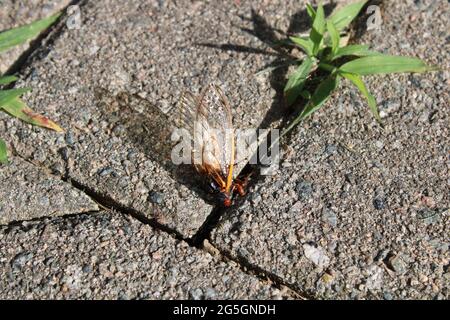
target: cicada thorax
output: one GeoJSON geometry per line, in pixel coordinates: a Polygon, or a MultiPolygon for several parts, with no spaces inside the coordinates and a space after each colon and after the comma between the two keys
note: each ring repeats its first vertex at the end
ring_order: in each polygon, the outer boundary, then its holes
{"type": "Polygon", "coordinates": [[[192,131],[193,142],[192,155],[192,162],[197,171],[208,178],[213,185],[213,189],[217,191],[220,202],[226,206],[230,206],[232,197],[235,191],[240,194],[243,194],[243,188],[234,182],[234,165],[236,149],[235,134],[232,123],[232,115],[230,106],[224,94],[218,86],[212,84],[208,86],[197,96],[187,93],[182,97],[183,117],[188,122],[188,126],[192,131]]]}

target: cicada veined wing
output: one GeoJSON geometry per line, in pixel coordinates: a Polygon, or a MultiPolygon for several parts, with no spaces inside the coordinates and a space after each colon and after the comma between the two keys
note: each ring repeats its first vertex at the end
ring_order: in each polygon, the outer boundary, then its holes
{"type": "Polygon", "coordinates": [[[235,141],[235,133],[232,123],[232,114],[229,102],[218,85],[210,84],[197,97],[190,93],[183,94],[181,101],[182,108],[181,113],[182,122],[186,128],[192,132],[192,148],[191,157],[192,163],[199,173],[208,177],[213,181],[223,197],[223,204],[227,206],[231,205],[232,192],[236,190],[243,194],[242,187],[237,185],[234,179],[234,166],[236,150],[235,141]]]}

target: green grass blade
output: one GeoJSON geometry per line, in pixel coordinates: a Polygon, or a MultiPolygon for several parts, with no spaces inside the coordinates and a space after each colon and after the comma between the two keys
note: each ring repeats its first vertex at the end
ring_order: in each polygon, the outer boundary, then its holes
{"type": "Polygon", "coordinates": [[[311,19],[314,21],[316,15],[316,11],[314,9],[311,5],[312,4],[307,3],[306,6],[306,10],[311,19]]]}
{"type": "Polygon", "coordinates": [[[317,88],[312,96],[310,101],[302,112],[300,116],[303,120],[319,109],[328,99],[332,93],[337,87],[339,83],[340,77],[339,75],[331,75],[325,79],[317,88]]]}
{"type": "Polygon", "coordinates": [[[341,72],[352,73],[361,75],[380,74],[393,73],[410,72],[421,73],[423,72],[437,70],[438,68],[434,66],[428,66],[420,59],[412,57],[393,56],[385,55],[377,55],[373,56],[362,57],[346,63],[339,68],[341,72]]]}
{"type": "Polygon", "coordinates": [[[312,42],[310,38],[306,37],[295,37],[293,36],[289,38],[295,44],[301,48],[308,56],[312,56],[313,54],[314,43],[312,42]]]}
{"type": "Polygon", "coordinates": [[[0,163],[5,164],[7,164],[8,163],[7,148],[6,144],[3,139],[0,138],[0,163]]]}
{"type": "Polygon", "coordinates": [[[382,122],[381,121],[375,99],[371,93],[368,90],[366,86],[361,77],[355,74],[345,73],[341,73],[341,75],[352,82],[359,90],[366,99],[367,99],[369,107],[372,113],[378,122],[382,122]]]}
{"type": "Polygon", "coordinates": [[[39,35],[42,31],[46,29],[56,21],[60,15],[59,13],[49,17],[39,20],[27,25],[20,27],[8,30],[0,33],[0,52],[7,50],[12,47],[20,44],[39,35]]]}
{"type": "Polygon", "coordinates": [[[284,89],[284,93],[287,105],[290,105],[295,102],[295,101],[301,93],[307,78],[311,70],[313,65],[313,61],[310,57],[306,57],[301,64],[297,69],[290,77],[284,89]]]}
{"type": "Polygon", "coordinates": [[[0,108],[1,108],[12,100],[18,97],[24,93],[30,90],[29,88],[20,88],[16,89],[2,90],[0,92],[0,108]]]}
{"type": "Polygon", "coordinates": [[[327,23],[327,29],[331,39],[332,49],[332,56],[334,56],[339,48],[340,37],[339,33],[335,27],[332,21],[329,20],[325,23],[327,23]]]}
{"type": "Polygon", "coordinates": [[[337,30],[340,31],[349,26],[350,23],[354,20],[361,10],[367,1],[368,0],[365,0],[350,4],[338,10],[331,15],[329,19],[333,22],[337,30]]]}
{"type": "Polygon", "coordinates": [[[332,60],[345,56],[357,56],[362,57],[367,56],[378,55],[382,55],[381,53],[367,49],[370,47],[367,45],[349,45],[338,49],[334,56],[332,60]]]}
{"type": "Polygon", "coordinates": [[[3,110],[9,114],[25,122],[38,126],[50,129],[59,132],[63,132],[63,129],[58,125],[49,119],[43,116],[36,113],[31,109],[18,97],[14,98],[6,104],[2,106],[3,110]]]}
{"type": "Polygon", "coordinates": [[[306,100],[307,100],[311,99],[311,94],[308,92],[310,91],[304,90],[300,93],[300,96],[304,98],[306,100]]]}
{"type": "Polygon", "coordinates": [[[320,47],[325,29],[326,22],[325,21],[325,17],[324,10],[322,4],[319,4],[312,27],[310,34],[310,38],[314,45],[313,50],[313,54],[316,55],[320,48],[320,47]]]}
{"type": "Polygon", "coordinates": [[[280,137],[282,137],[294,128],[298,124],[320,108],[328,99],[331,95],[333,91],[339,86],[340,75],[330,75],[319,85],[306,106],[300,115],[292,121],[290,125],[281,132],[280,137]]]}
{"type": "Polygon", "coordinates": [[[19,79],[15,76],[2,76],[4,77],[0,77],[0,85],[5,85],[16,81],[19,79]]]}

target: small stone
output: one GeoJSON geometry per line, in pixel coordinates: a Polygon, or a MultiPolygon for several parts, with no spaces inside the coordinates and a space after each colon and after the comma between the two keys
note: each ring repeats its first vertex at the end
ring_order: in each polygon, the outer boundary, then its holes
{"type": "Polygon", "coordinates": [[[324,273],[321,278],[322,282],[326,284],[330,283],[334,280],[334,276],[328,273],[324,273]]]}
{"type": "Polygon", "coordinates": [[[160,193],[155,191],[150,191],[148,198],[148,199],[151,203],[158,204],[162,204],[163,200],[163,194],[160,193]]]}
{"type": "MultiPolygon", "coordinates": [[[[450,282],[450,272],[446,272],[445,274],[444,272],[444,279],[449,282],[450,282]]],[[[428,278],[427,279],[428,281],[428,278]]]]}
{"type": "MultiPolygon", "coordinates": [[[[426,275],[422,274],[420,274],[419,277],[419,281],[423,283],[427,283],[428,281],[428,277],[426,275]]],[[[448,280],[450,281],[450,276],[448,280]]]]}
{"type": "Polygon", "coordinates": [[[62,175],[64,173],[64,169],[62,165],[59,163],[54,163],[50,168],[51,172],[54,174],[58,175],[62,175]]]}
{"type": "Polygon", "coordinates": [[[332,155],[336,153],[338,148],[337,147],[335,144],[328,144],[325,149],[325,151],[328,155],[332,155]]]}
{"type": "Polygon", "coordinates": [[[74,143],[74,139],[73,135],[71,131],[67,131],[65,139],[66,139],[67,144],[72,146],[74,143]]]}
{"type": "Polygon", "coordinates": [[[415,279],[411,278],[409,282],[409,285],[412,286],[416,286],[420,283],[415,279]]]}
{"type": "Polygon", "coordinates": [[[322,220],[327,223],[334,227],[336,227],[337,223],[337,218],[336,214],[332,210],[328,208],[324,208],[322,211],[322,220]]]}
{"type": "Polygon", "coordinates": [[[392,294],[388,292],[384,292],[383,295],[384,299],[387,300],[392,300],[393,298],[392,294]]]}
{"type": "Polygon", "coordinates": [[[19,269],[23,267],[33,256],[33,254],[29,252],[21,252],[15,256],[11,262],[12,268],[15,269],[19,269]]]}
{"type": "Polygon", "coordinates": [[[386,207],[385,200],[381,198],[378,197],[373,200],[373,205],[375,209],[380,210],[384,209],[386,207]]]}
{"type": "Polygon", "coordinates": [[[418,214],[419,219],[421,220],[427,225],[433,224],[439,221],[441,217],[441,214],[437,211],[424,208],[419,211],[418,214]]]}
{"type": "Polygon", "coordinates": [[[100,48],[100,47],[94,44],[95,45],[92,45],[89,49],[89,54],[92,55],[96,54],[100,48]]]}
{"type": "Polygon", "coordinates": [[[89,273],[92,272],[92,267],[89,265],[85,265],[82,267],[82,271],[85,273],[89,273]]]}
{"type": "Polygon", "coordinates": [[[208,299],[213,299],[217,297],[217,291],[212,288],[207,288],[205,294],[205,298],[208,299]]]}
{"type": "Polygon", "coordinates": [[[375,146],[379,149],[382,149],[384,147],[384,143],[381,141],[379,140],[375,142],[375,146]]]}
{"type": "Polygon", "coordinates": [[[383,280],[383,269],[375,265],[372,265],[368,270],[369,276],[366,285],[367,289],[372,290],[377,290],[381,288],[383,280]]]}
{"type": "Polygon", "coordinates": [[[261,202],[262,198],[260,194],[258,193],[253,193],[252,196],[251,200],[252,202],[255,206],[259,204],[261,202]]]}
{"type": "Polygon", "coordinates": [[[48,197],[44,196],[39,199],[39,204],[45,207],[48,207],[50,205],[50,201],[48,197]]]}
{"type": "Polygon", "coordinates": [[[406,264],[403,260],[399,255],[396,255],[389,258],[388,262],[388,266],[397,273],[399,274],[403,274],[406,272],[407,268],[406,264]]]}
{"type": "Polygon", "coordinates": [[[303,181],[305,180],[298,182],[295,189],[299,197],[299,198],[304,199],[308,198],[312,193],[313,192],[312,183],[307,181],[303,181]]]}
{"type": "Polygon", "coordinates": [[[190,290],[190,294],[193,299],[196,300],[201,300],[203,297],[203,291],[199,288],[194,289],[190,290]]]}
{"type": "Polygon", "coordinates": [[[308,244],[304,244],[303,246],[305,257],[314,263],[317,267],[321,268],[325,267],[329,264],[330,260],[330,258],[326,255],[326,251],[322,248],[320,247],[316,247],[308,244]]]}
{"type": "Polygon", "coordinates": [[[352,173],[348,173],[346,174],[345,175],[345,179],[349,184],[353,185],[357,184],[357,180],[354,174],[352,173]]]}
{"type": "Polygon", "coordinates": [[[68,160],[70,156],[69,151],[67,147],[63,147],[59,149],[59,152],[63,160],[66,161],[68,160]]]}
{"type": "Polygon", "coordinates": [[[396,111],[400,107],[400,103],[396,101],[392,100],[386,100],[388,101],[384,101],[381,105],[381,109],[380,112],[383,112],[387,115],[396,111]]]}
{"type": "Polygon", "coordinates": [[[33,153],[33,159],[38,162],[44,162],[46,158],[46,154],[43,152],[44,151],[39,149],[37,150],[33,153]]]}
{"type": "Polygon", "coordinates": [[[114,170],[110,167],[105,167],[101,169],[98,172],[99,175],[101,176],[105,176],[111,174],[113,171],[114,170]]]}

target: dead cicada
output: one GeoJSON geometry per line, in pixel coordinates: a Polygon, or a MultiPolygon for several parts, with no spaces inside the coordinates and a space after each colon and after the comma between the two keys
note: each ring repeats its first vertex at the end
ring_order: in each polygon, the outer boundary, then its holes
{"type": "Polygon", "coordinates": [[[192,140],[191,161],[197,172],[209,179],[210,184],[219,194],[220,202],[225,206],[230,207],[234,192],[244,196],[244,188],[248,179],[239,179],[234,176],[236,157],[236,131],[233,129],[231,108],[227,99],[220,88],[216,85],[210,84],[197,96],[187,92],[182,95],[181,102],[181,113],[183,126],[190,132],[192,140]]]}

